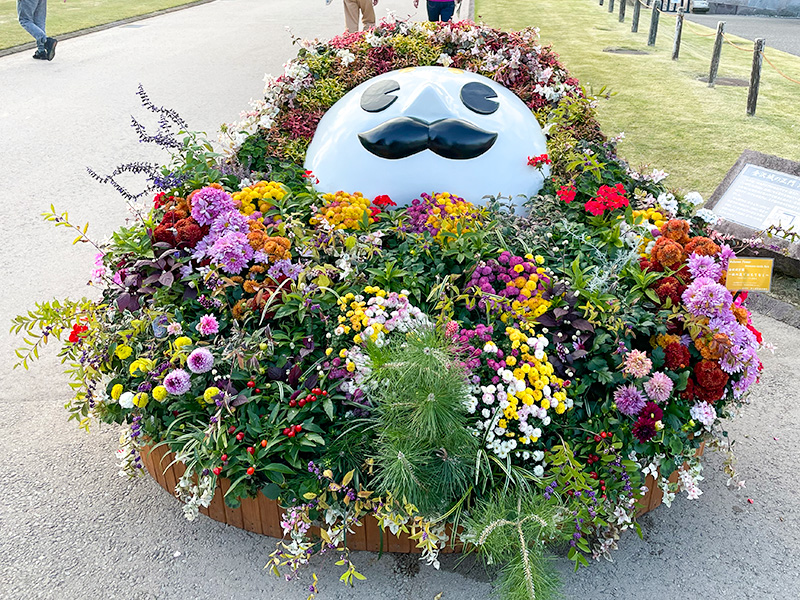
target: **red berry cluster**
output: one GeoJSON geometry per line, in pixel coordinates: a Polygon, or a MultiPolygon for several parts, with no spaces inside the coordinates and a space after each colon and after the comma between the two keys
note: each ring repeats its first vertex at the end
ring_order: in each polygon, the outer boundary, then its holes
{"type": "Polygon", "coordinates": [[[324,397],[328,395],[327,391],[325,391],[319,388],[312,388],[311,393],[302,398],[298,399],[293,399],[289,401],[289,406],[293,408],[298,406],[302,408],[307,404],[312,402],[316,402],[320,396],[324,397]]]}
{"type": "Polygon", "coordinates": [[[289,437],[295,437],[296,434],[302,431],[302,426],[298,424],[294,425],[288,427],[283,430],[283,434],[289,437]]]}

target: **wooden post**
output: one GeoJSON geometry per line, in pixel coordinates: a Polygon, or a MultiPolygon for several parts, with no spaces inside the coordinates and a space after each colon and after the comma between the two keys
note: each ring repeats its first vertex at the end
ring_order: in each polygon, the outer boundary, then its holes
{"type": "Polygon", "coordinates": [[[624,24],[627,1],[627,0],[620,0],[619,13],[619,22],[624,24]]]}
{"type": "Polygon", "coordinates": [[[683,8],[678,8],[678,14],[676,18],[676,24],[674,41],[673,46],[672,60],[678,60],[679,56],[681,41],[682,29],[684,18],[684,12],[683,8]]]}
{"type": "Polygon", "coordinates": [[[755,114],[759,90],[760,80],[763,58],[763,53],[765,45],[765,39],[757,38],[754,42],[754,50],[747,105],[747,115],[752,116],[755,114]]]}
{"type": "Polygon", "coordinates": [[[655,46],[657,34],[659,18],[659,14],[662,4],[662,0],[654,0],[652,7],[650,30],[647,45],[650,46],[655,46]]]}
{"type": "Polygon", "coordinates": [[[609,0],[608,7],[608,11],[609,13],[613,13],[614,9],[615,0],[609,0]]]}
{"type": "Polygon", "coordinates": [[[637,33],[638,31],[639,21],[641,9],[641,0],[634,0],[634,8],[632,22],[631,33],[637,33]]]}
{"type": "Polygon", "coordinates": [[[708,83],[708,87],[714,87],[719,65],[723,40],[725,26],[725,22],[719,20],[718,24],[709,72],[708,83]]]}

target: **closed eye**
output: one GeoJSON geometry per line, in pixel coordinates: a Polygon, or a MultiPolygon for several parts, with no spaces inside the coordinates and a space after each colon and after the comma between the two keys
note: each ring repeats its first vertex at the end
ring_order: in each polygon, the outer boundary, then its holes
{"type": "Polygon", "coordinates": [[[479,82],[471,82],[464,85],[461,90],[460,95],[462,101],[466,107],[476,113],[486,115],[494,113],[499,107],[499,103],[491,98],[496,98],[497,94],[491,87],[479,82]]]}
{"type": "Polygon", "coordinates": [[[368,112],[379,112],[384,110],[397,100],[397,96],[390,93],[400,89],[399,84],[393,80],[383,80],[372,85],[364,92],[361,98],[360,105],[362,109],[368,112]]]}

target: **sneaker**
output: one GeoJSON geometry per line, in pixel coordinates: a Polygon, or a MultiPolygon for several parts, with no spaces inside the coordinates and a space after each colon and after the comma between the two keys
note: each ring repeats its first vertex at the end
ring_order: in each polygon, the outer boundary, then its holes
{"type": "Polygon", "coordinates": [[[46,58],[48,61],[52,61],[55,55],[55,51],[57,43],[57,39],[49,37],[46,39],[45,46],[46,58]]]}
{"type": "Polygon", "coordinates": [[[41,60],[46,60],[47,58],[47,54],[45,50],[37,50],[33,56],[34,59],[41,60]]]}

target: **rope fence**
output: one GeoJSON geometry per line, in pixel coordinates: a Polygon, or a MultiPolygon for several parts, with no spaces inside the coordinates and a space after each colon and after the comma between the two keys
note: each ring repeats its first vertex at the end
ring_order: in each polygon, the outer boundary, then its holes
{"type": "MultiPolygon", "coordinates": [[[[740,50],[753,54],[747,102],[747,115],[755,115],[763,60],[782,77],[788,81],[800,85],[800,80],[788,76],[776,66],[764,52],[766,40],[759,38],[754,40],[753,48],[743,46],[733,41],[725,32],[725,21],[719,21],[716,32],[703,33],[694,28],[703,26],[689,21],[690,25],[686,30],[694,36],[702,38],[714,38],[714,42],[708,76],[708,87],[715,87],[723,46],[728,45],[740,50]]],[[[678,60],[681,46],[685,20],[684,4],[688,6],[688,2],[668,0],[634,0],[631,33],[638,33],[641,11],[643,7],[651,11],[647,46],[655,46],[658,33],[660,15],[677,15],[673,41],[672,60],[678,60]]],[[[626,15],[626,6],[629,0],[619,0],[619,22],[624,23],[626,15]]],[[[614,13],[615,0],[608,0],[608,13],[614,13]]],[[[604,4],[604,0],[599,0],[600,7],[604,4]]]]}

